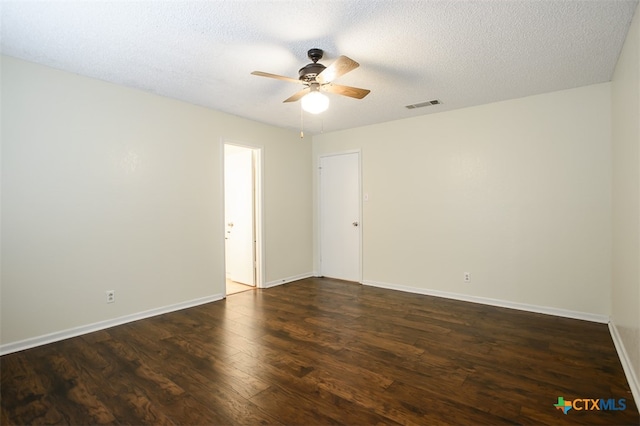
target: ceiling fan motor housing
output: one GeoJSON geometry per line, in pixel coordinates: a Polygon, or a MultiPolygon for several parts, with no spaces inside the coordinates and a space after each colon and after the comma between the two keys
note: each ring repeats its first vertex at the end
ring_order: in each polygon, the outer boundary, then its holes
{"type": "Polygon", "coordinates": [[[312,82],[316,80],[317,75],[321,73],[326,67],[319,63],[310,63],[299,70],[299,79],[306,82],[312,82]]]}
{"type": "Polygon", "coordinates": [[[323,56],[323,50],[318,48],[313,48],[308,51],[308,56],[312,61],[312,63],[308,64],[299,70],[299,79],[306,82],[312,82],[316,80],[317,75],[321,73],[326,67],[324,65],[317,63],[323,56]]]}

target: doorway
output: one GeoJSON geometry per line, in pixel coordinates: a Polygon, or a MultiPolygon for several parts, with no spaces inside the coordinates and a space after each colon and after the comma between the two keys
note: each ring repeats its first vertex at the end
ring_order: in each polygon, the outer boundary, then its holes
{"type": "Polygon", "coordinates": [[[319,260],[321,275],[350,281],[361,282],[361,211],[360,155],[358,151],[349,153],[321,156],[319,160],[319,175],[320,258],[319,260]]]}
{"type": "Polygon", "coordinates": [[[224,143],[224,209],[225,231],[225,269],[226,295],[252,290],[256,287],[261,285],[261,203],[260,149],[236,144],[224,143]]]}

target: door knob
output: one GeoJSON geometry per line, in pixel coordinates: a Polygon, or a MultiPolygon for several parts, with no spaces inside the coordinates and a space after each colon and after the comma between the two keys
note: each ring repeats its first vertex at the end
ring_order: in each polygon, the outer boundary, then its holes
{"type": "Polygon", "coordinates": [[[359,223],[356,221],[351,224],[355,227],[359,226],[359,223]]]}

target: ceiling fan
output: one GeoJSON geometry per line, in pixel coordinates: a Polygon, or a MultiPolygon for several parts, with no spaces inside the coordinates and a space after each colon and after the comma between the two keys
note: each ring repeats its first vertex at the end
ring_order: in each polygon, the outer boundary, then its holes
{"type": "Polygon", "coordinates": [[[329,100],[321,91],[337,94],[354,98],[361,99],[371,92],[370,90],[347,86],[334,84],[333,81],[339,77],[359,67],[357,62],[345,56],[340,56],[337,60],[327,67],[318,62],[323,56],[323,49],[313,48],[308,51],[308,56],[312,62],[303,67],[299,71],[299,79],[296,79],[260,71],[255,71],[250,74],[254,75],[268,77],[300,84],[307,86],[282,102],[294,102],[302,99],[302,106],[306,111],[317,114],[327,109],[329,100]]]}

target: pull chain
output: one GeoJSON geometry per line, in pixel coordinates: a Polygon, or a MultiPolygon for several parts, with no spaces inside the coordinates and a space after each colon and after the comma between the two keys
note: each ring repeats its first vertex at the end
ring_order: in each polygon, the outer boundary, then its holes
{"type": "Polygon", "coordinates": [[[301,117],[300,126],[301,126],[300,137],[302,140],[304,137],[304,130],[303,132],[304,126],[304,122],[303,118],[304,114],[302,107],[302,104],[300,110],[301,117]]]}

